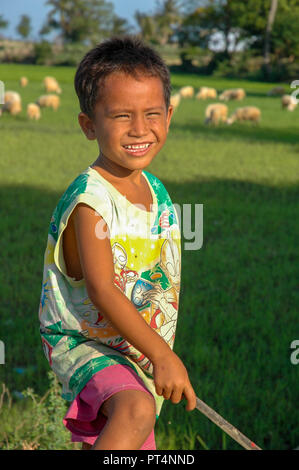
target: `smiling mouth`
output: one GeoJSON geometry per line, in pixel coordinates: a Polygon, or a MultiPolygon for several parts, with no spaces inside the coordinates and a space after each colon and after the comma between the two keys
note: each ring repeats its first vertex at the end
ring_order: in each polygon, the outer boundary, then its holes
{"type": "Polygon", "coordinates": [[[152,143],[145,143],[141,144],[135,144],[123,145],[124,148],[128,153],[133,154],[140,155],[144,155],[152,145],[152,143]]]}

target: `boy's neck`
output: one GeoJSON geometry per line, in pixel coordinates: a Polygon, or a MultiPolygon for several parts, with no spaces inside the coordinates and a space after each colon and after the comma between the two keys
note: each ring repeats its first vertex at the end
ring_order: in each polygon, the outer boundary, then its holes
{"type": "Polygon", "coordinates": [[[113,184],[124,185],[130,184],[139,186],[141,183],[141,174],[143,170],[139,169],[135,170],[131,170],[120,166],[115,164],[110,160],[100,155],[90,166],[96,170],[104,177],[113,184]]]}

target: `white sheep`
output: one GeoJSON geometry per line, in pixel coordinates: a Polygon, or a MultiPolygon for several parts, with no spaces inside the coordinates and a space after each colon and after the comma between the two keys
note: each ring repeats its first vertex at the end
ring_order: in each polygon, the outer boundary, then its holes
{"type": "Polygon", "coordinates": [[[217,98],[217,91],[213,88],[205,87],[201,87],[195,97],[197,99],[209,99],[209,98],[213,99],[217,98]]]}
{"type": "Polygon", "coordinates": [[[231,100],[241,100],[245,98],[246,94],[244,89],[238,88],[237,89],[233,89],[225,90],[219,97],[220,100],[228,101],[231,100]]]}
{"type": "Polygon", "coordinates": [[[293,96],[289,95],[283,95],[281,99],[282,108],[285,109],[285,108],[289,111],[293,111],[297,106],[297,101],[293,96]]]}
{"type": "Polygon", "coordinates": [[[8,102],[20,102],[21,104],[21,97],[19,93],[14,91],[6,91],[4,95],[4,104],[8,102]]]}
{"type": "Polygon", "coordinates": [[[62,90],[61,89],[55,77],[52,77],[48,76],[44,78],[44,81],[43,81],[46,92],[55,92],[59,94],[60,94],[62,90]]]}
{"type": "Polygon", "coordinates": [[[260,109],[254,106],[246,106],[248,107],[237,108],[234,112],[227,120],[227,124],[231,124],[236,121],[252,121],[256,123],[258,123],[259,122],[261,117],[261,113],[260,109]]]}
{"type": "Polygon", "coordinates": [[[19,114],[22,110],[21,103],[19,102],[8,102],[4,104],[1,110],[1,114],[6,111],[10,113],[11,115],[15,115],[19,114]]]}
{"type": "Polygon", "coordinates": [[[40,96],[36,102],[37,105],[41,107],[50,107],[54,110],[56,111],[60,105],[60,97],[56,95],[52,94],[48,94],[50,95],[44,95],[40,96]]]}
{"type": "Polygon", "coordinates": [[[173,95],[170,98],[170,104],[173,106],[174,110],[178,107],[180,103],[181,97],[179,93],[177,93],[173,95]]]}
{"type": "Polygon", "coordinates": [[[221,103],[213,103],[215,104],[211,104],[206,108],[205,113],[205,124],[207,124],[211,123],[217,125],[221,122],[226,122],[227,118],[228,111],[228,107],[225,105],[221,103]]]}
{"type": "Polygon", "coordinates": [[[194,95],[194,88],[191,86],[185,86],[180,89],[180,93],[181,97],[186,98],[192,98],[194,95]]]}
{"type": "Polygon", "coordinates": [[[6,91],[4,95],[4,105],[3,105],[1,110],[1,114],[6,111],[13,115],[19,114],[22,110],[21,99],[21,97],[19,93],[14,91],[6,91]]]}
{"type": "Polygon", "coordinates": [[[37,104],[33,103],[29,103],[27,106],[27,117],[30,119],[39,120],[41,116],[40,108],[37,104]]]}
{"type": "Polygon", "coordinates": [[[20,86],[23,87],[27,86],[28,85],[28,81],[27,77],[23,76],[20,78],[20,86]]]}

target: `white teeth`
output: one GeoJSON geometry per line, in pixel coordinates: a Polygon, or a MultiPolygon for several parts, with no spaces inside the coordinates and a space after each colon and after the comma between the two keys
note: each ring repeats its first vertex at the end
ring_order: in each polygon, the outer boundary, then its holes
{"type": "Polygon", "coordinates": [[[125,147],[126,149],[135,150],[140,150],[148,148],[150,144],[145,144],[141,145],[126,145],[125,147]]]}

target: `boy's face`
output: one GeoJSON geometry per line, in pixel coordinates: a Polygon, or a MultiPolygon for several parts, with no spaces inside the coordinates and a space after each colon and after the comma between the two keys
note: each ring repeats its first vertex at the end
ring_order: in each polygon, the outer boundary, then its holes
{"type": "Polygon", "coordinates": [[[94,110],[94,119],[90,119],[86,114],[80,113],[78,117],[80,125],[87,138],[98,142],[102,158],[109,159],[112,165],[116,165],[118,169],[141,170],[147,167],[165,143],[173,110],[171,106],[166,110],[162,81],[158,77],[140,76],[137,81],[133,76],[122,73],[113,73],[106,78],[104,86],[94,110]]]}

